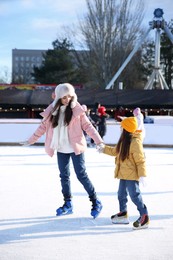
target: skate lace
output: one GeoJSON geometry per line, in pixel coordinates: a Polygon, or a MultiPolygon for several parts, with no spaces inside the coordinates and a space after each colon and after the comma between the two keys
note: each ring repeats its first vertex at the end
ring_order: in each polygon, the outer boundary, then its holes
{"type": "Polygon", "coordinates": [[[68,206],[66,202],[65,202],[62,207],[59,207],[63,210],[65,210],[70,208],[70,206],[68,206]]]}
{"type": "Polygon", "coordinates": [[[120,217],[126,216],[127,212],[120,212],[116,214],[119,218],[120,217]]]}
{"type": "Polygon", "coordinates": [[[90,210],[100,210],[98,209],[102,206],[101,205],[98,201],[94,201],[92,204],[92,209],[90,210]]]}
{"type": "Polygon", "coordinates": [[[148,220],[148,216],[145,214],[143,215],[137,220],[141,225],[146,224],[148,220]]]}

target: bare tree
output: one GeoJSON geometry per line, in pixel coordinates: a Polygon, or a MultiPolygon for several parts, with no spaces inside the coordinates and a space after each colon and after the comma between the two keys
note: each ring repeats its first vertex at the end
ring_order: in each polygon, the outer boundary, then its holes
{"type": "MultiPolygon", "coordinates": [[[[88,50],[77,56],[81,67],[89,77],[91,86],[105,88],[106,86],[133,48],[135,43],[142,32],[142,26],[141,26],[144,15],[144,0],[139,1],[137,0],[86,0],[87,9],[87,13],[82,21],[80,21],[80,30],[83,37],[83,49],[88,50]]],[[[123,75],[124,80],[126,78],[125,71],[123,75]]]]}
{"type": "Polygon", "coordinates": [[[10,83],[11,81],[11,75],[9,74],[11,74],[8,67],[4,66],[6,67],[1,67],[0,70],[0,83],[10,83]]]}

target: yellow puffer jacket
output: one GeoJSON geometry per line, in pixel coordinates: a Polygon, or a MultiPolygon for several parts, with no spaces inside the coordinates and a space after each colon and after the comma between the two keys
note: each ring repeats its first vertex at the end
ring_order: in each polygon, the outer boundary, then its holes
{"type": "Polygon", "coordinates": [[[111,156],[115,156],[115,161],[116,167],[114,173],[114,177],[120,179],[131,180],[135,180],[139,181],[140,176],[141,177],[146,177],[146,167],[144,149],[143,151],[142,137],[141,133],[137,132],[133,134],[133,135],[130,147],[129,156],[129,158],[124,160],[125,161],[120,161],[118,154],[116,154],[116,146],[114,147],[110,147],[112,146],[105,145],[103,152],[104,153],[111,156]]]}

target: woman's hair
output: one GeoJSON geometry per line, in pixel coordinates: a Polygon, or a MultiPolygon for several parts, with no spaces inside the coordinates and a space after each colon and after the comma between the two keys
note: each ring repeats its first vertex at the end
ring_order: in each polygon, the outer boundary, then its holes
{"type": "MultiPolygon", "coordinates": [[[[58,124],[60,112],[60,107],[62,106],[61,99],[59,99],[56,103],[51,113],[52,113],[50,117],[50,120],[52,124],[52,127],[55,128],[58,124]],[[57,112],[54,116],[53,114],[57,109],[57,112]]],[[[64,123],[65,125],[69,125],[70,122],[72,117],[72,113],[71,102],[73,101],[73,97],[66,108],[65,112],[64,123]]]]}
{"type": "Polygon", "coordinates": [[[125,159],[129,157],[129,154],[130,146],[132,138],[132,134],[128,132],[127,132],[124,128],[120,137],[116,147],[116,151],[119,155],[120,160],[124,161],[125,159]]]}

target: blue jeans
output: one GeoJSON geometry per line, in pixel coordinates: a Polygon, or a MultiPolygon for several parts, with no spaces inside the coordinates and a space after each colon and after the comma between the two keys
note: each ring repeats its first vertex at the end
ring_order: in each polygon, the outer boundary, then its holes
{"type": "Polygon", "coordinates": [[[72,196],[71,192],[70,173],[70,157],[72,160],[73,164],[76,175],[78,179],[88,194],[91,201],[96,199],[96,194],[95,189],[88,176],[86,171],[84,153],[77,155],[74,154],[76,153],[63,153],[57,152],[57,157],[58,165],[60,173],[60,177],[62,189],[62,193],[65,201],[67,200],[71,200],[72,196]]]}
{"type": "Polygon", "coordinates": [[[127,200],[128,193],[133,203],[136,205],[141,217],[144,214],[148,214],[147,208],[143,202],[142,196],[139,187],[139,182],[134,180],[126,180],[120,179],[118,192],[118,196],[120,211],[121,212],[127,211],[127,206],[128,198],[127,200]]]}

